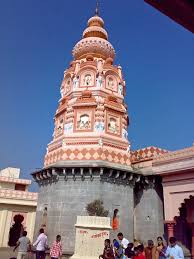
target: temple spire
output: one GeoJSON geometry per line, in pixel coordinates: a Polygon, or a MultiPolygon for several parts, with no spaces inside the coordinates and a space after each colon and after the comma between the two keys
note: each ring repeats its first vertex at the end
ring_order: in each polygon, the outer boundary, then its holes
{"type": "Polygon", "coordinates": [[[99,0],[96,0],[96,4],[95,15],[98,16],[99,16],[99,0]]]}

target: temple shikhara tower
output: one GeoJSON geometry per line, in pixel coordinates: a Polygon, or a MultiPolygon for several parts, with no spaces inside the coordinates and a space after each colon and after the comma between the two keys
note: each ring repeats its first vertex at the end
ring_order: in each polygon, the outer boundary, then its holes
{"type": "MultiPolygon", "coordinates": [[[[149,147],[131,152],[128,137],[129,116],[124,98],[127,91],[127,85],[124,78],[121,66],[114,64],[115,50],[109,41],[107,32],[104,27],[104,21],[99,15],[97,10],[95,15],[88,20],[87,26],[83,32],[82,39],[72,48],[73,59],[68,67],[64,72],[64,76],[60,87],[61,97],[54,118],[54,128],[53,137],[47,148],[44,161],[44,167],[40,170],[34,172],[33,176],[40,188],[37,210],[35,235],[40,227],[45,227],[50,241],[54,240],[57,234],[62,235],[63,247],[65,252],[74,250],[75,236],[74,226],[77,216],[87,215],[86,206],[97,199],[102,200],[112,222],[112,236],[116,236],[117,232],[123,232],[126,238],[132,241],[135,238],[145,241],[164,235],[164,220],[162,174],[167,180],[164,163],[169,163],[171,156],[168,151],[155,147],[149,147]]],[[[169,236],[172,234],[173,218],[169,216],[167,204],[165,216],[169,236]]],[[[165,191],[165,198],[168,203],[171,192],[167,183],[165,191]]],[[[179,207],[177,202],[176,211],[179,207]]]]}
{"type": "Polygon", "coordinates": [[[77,43],[73,49],[73,55],[74,59],[64,73],[64,77],[61,86],[61,99],[55,115],[55,126],[52,143],[49,143],[47,153],[45,157],[45,167],[58,163],[69,164],[88,166],[94,162],[100,166],[112,166],[118,168],[117,164],[126,166],[130,170],[130,148],[127,136],[128,118],[127,111],[127,107],[124,102],[125,88],[125,83],[120,66],[113,65],[115,55],[115,51],[108,39],[108,35],[104,27],[104,21],[97,15],[88,20],[88,25],[84,32],[81,40],[77,43]]]}

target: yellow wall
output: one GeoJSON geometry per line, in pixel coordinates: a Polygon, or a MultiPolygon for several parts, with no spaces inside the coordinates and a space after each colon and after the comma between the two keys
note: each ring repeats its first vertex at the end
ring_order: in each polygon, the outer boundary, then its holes
{"type": "Polygon", "coordinates": [[[11,222],[12,212],[8,210],[5,208],[0,211],[1,216],[0,229],[1,229],[0,236],[0,247],[7,247],[8,245],[8,240],[9,230],[11,222]]]}
{"type": "Polygon", "coordinates": [[[0,212],[0,230],[1,228],[0,235],[0,247],[2,247],[4,242],[5,231],[6,221],[8,212],[5,208],[5,210],[1,209],[0,212]]]}
{"type": "Polygon", "coordinates": [[[34,229],[35,225],[36,211],[31,211],[33,212],[29,212],[27,215],[27,219],[26,223],[28,235],[29,239],[30,237],[31,242],[33,241],[34,229]]]}

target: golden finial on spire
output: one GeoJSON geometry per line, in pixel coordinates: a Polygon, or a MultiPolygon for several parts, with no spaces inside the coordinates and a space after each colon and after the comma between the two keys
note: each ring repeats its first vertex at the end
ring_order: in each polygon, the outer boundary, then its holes
{"type": "Polygon", "coordinates": [[[98,16],[99,16],[99,2],[100,1],[96,0],[96,6],[95,15],[98,16]]]}

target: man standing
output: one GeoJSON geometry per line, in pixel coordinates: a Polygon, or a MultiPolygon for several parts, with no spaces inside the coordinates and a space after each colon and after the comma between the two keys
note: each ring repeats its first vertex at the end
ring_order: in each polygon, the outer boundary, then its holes
{"type": "Polygon", "coordinates": [[[123,254],[125,254],[125,250],[128,246],[129,242],[126,238],[124,238],[122,233],[120,231],[120,234],[119,232],[117,236],[123,249],[123,254]]]}
{"type": "Polygon", "coordinates": [[[178,245],[176,243],[176,238],[174,237],[170,237],[169,242],[169,246],[168,246],[166,251],[165,256],[170,259],[184,259],[184,256],[182,248],[178,245]]]}
{"type": "Polygon", "coordinates": [[[44,259],[46,258],[46,254],[45,252],[47,248],[48,250],[48,241],[47,237],[44,232],[44,230],[42,227],[39,232],[40,233],[37,239],[33,245],[34,246],[36,246],[36,259],[44,259]]]}
{"type": "Polygon", "coordinates": [[[27,236],[27,232],[25,231],[23,231],[22,237],[20,237],[16,244],[16,245],[13,251],[14,251],[18,248],[17,247],[19,247],[18,250],[18,252],[17,259],[24,259],[27,254],[28,251],[31,250],[31,245],[30,240],[27,236]]]}

